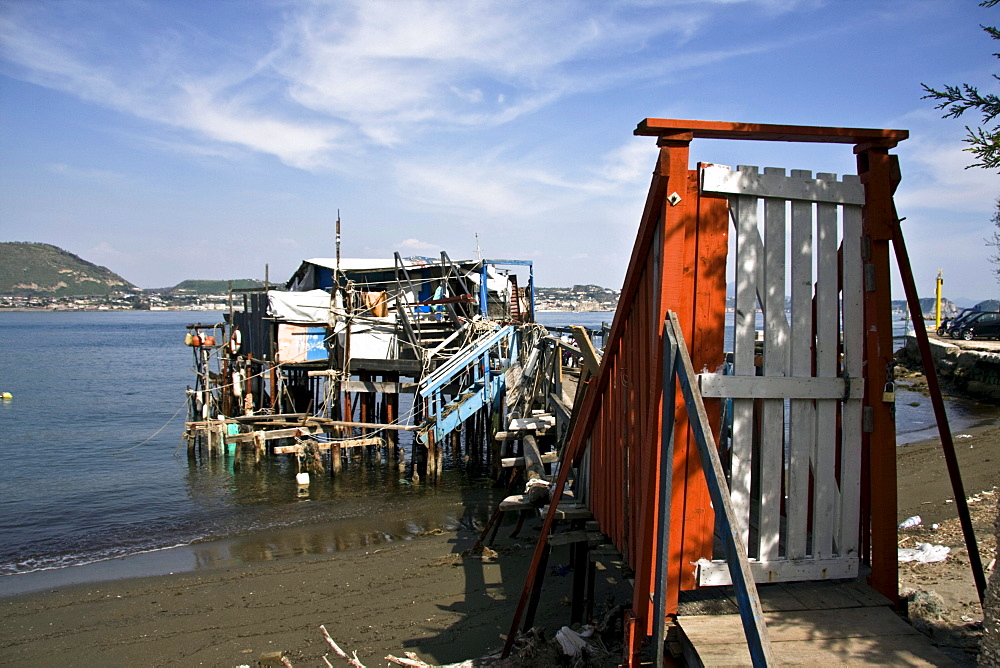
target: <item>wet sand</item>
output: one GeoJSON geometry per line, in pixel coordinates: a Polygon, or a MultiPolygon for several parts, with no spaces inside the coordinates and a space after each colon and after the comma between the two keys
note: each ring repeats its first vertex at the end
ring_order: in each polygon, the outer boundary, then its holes
{"type": "MultiPolygon", "coordinates": [[[[495,546],[501,552],[495,560],[461,555],[478,537],[470,531],[434,533],[376,549],[299,557],[189,573],[80,585],[0,599],[0,665],[34,665],[119,666],[203,665],[218,666],[255,665],[263,653],[282,651],[294,665],[320,666],[328,648],[318,627],[322,624],[345,651],[356,651],[366,666],[390,665],[383,656],[411,651],[430,663],[447,663],[482,656],[500,647],[520,594],[537,531],[523,532],[521,541],[504,538],[505,526],[495,546]]],[[[546,580],[546,604],[539,611],[537,623],[554,629],[568,622],[571,577],[548,576],[546,580]]],[[[549,566],[565,562],[565,554],[554,550],[549,566]]]]}
{"type": "MultiPolygon", "coordinates": [[[[430,663],[448,663],[481,656],[499,648],[519,597],[537,532],[526,530],[518,541],[502,537],[497,542],[499,557],[489,560],[460,554],[473,544],[477,534],[464,528],[360,550],[284,558],[268,562],[228,565],[179,574],[52,587],[44,591],[0,599],[0,665],[132,666],[191,665],[229,666],[254,665],[265,652],[283,652],[294,665],[319,666],[328,649],[318,628],[322,623],[345,651],[355,651],[367,666],[389,665],[382,657],[411,650],[430,663]]],[[[926,524],[955,517],[953,498],[939,442],[935,439],[899,447],[899,518],[920,514],[926,524]]],[[[955,439],[967,493],[971,496],[1000,484],[1000,426],[992,425],[956,432],[955,439]]],[[[536,623],[553,631],[568,621],[570,577],[549,576],[536,623]]],[[[621,585],[606,571],[598,579],[598,602],[621,585]]],[[[555,551],[549,566],[565,563],[565,554],[555,551]]]]}

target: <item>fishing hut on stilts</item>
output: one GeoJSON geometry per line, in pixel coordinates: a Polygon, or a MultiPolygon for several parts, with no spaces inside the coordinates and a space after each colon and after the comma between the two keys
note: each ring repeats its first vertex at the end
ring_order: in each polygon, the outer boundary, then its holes
{"type": "MultiPolygon", "coordinates": [[[[779,663],[942,665],[949,661],[898,616],[896,457],[889,251],[894,251],[911,310],[921,313],[892,196],[901,176],[892,150],[907,131],[649,119],[637,125],[636,135],[656,137],[659,153],[617,311],[600,364],[578,404],[527,579],[503,651],[507,656],[517,635],[531,627],[551,547],[558,542],[578,541],[576,569],[587,573],[574,584],[574,603],[593,600],[593,562],[620,559],[633,583],[633,596],[624,617],[624,666],[639,665],[645,644],[658,665],[775,665],[779,663]],[[830,173],[688,162],[691,143],[703,138],[737,141],[782,141],[843,144],[855,151],[858,174],[839,177],[830,173]],[[597,552],[590,537],[567,538],[566,498],[606,544],[597,552]],[[724,350],[728,266],[736,281],[733,350],[724,350]]],[[[980,597],[985,585],[944,412],[938,420],[980,597]]],[[[942,402],[929,352],[923,353],[936,410],[942,402]]],[[[917,333],[927,343],[922,320],[916,319],[917,333]]]]}
{"type": "MultiPolygon", "coordinates": [[[[251,456],[256,460],[274,455],[296,455],[303,471],[336,474],[359,457],[405,470],[408,460],[414,479],[439,479],[445,458],[494,470],[498,476],[503,453],[493,434],[508,424],[508,377],[520,387],[528,356],[548,333],[534,322],[534,270],[531,261],[491,259],[453,262],[444,251],[439,258],[403,258],[397,253],[392,260],[342,259],[338,257],[305,260],[283,288],[231,293],[231,310],[222,323],[189,325],[187,342],[195,351],[196,385],[189,389],[188,444],[191,457],[251,456]]],[[[535,363],[534,367],[547,374],[551,369],[535,363]]]]}

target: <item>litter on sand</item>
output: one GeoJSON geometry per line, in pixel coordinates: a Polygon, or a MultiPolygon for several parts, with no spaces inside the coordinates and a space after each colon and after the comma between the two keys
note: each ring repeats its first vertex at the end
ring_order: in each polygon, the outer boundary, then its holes
{"type": "Polygon", "coordinates": [[[903,562],[918,561],[924,563],[940,562],[945,560],[950,552],[950,548],[942,545],[932,545],[928,543],[917,543],[915,548],[898,548],[898,561],[903,562]]]}

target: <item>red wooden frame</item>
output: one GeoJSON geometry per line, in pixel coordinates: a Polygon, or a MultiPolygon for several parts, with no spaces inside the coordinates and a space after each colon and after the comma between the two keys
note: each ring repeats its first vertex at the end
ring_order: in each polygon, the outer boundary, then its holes
{"type": "MultiPolygon", "coordinates": [[[[676,312],[696,370],[722,359],[729,221],[727,199],[699,194],[697,170],[688,170],[690,143],[697,138],[853,144],[866,197],[863,213],[863,233],[875,286],[864,295],[866,406],[872,410],[872,431],[862,437],[867,471],[862,511],[863,533],[870,533],[871,585],[893,601],[897,600],[895,423],[889,406],[880,400],[892,356],[889,250],[894,225],[892,195],[897,177],[889,150],[909,135],[903,130],[774,125],[667,119],[644,119],[635,130],[636,135],[656,136],[659,154],[621,294],[599,373],[589,384],[565,450],[567,459],[576,464],[589,443],[591,462],[590,504],[595,518],[635,572],[633,603],[626,625],[625,665],[635,665],[644,639],[655,631],[651,598],[655,582],[659,482],[657,472],[662,443],[662,331],[668,308],[676,312]]],[[[666,595],[667,614],[676,613],[679,591],[695,588],[694,573],[689,564],[711,554],[715,519],[696,447],[692,439],[681,396],[674,407],[676,417],[666,595]]],[[[545,521],[505,650],[509,651],[539,569],[554,518],[551,511],[545,521]]],[[[571,467],[563,466],[550,509],[556,507],[571,467]]],[[[720,425],[717,417],[711,426],[717,438],[720,425]]]]}

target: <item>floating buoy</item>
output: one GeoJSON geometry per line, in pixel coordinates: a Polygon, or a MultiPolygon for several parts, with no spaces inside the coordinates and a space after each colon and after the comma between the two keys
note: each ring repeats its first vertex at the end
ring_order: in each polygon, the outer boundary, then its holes
{"type": "Polygon", "coordinates": [[[241,333],[239,329],[234,329],[230,337],[229,344],[229,349],[232,355],[238,354],[242,344],[242,338],[241,333]]]}
{"type": "Polygon", "coordinates": [[[1,393],[0,394],[0,399],[7,400],[12,399],[12,394],[9,392],[3,392],[1,393]]]}
{"type": "Polygon", "coordinates": [[[233,375],[232,390],[235,397],[242,397],[244,393],[244,374],[240,371],[235,371],[233,375]]]}
{"type": "Polygon", "coordinates": [[[310,481],[310,477],[308,472],[301,472],[296,474],[296,483],[301,486],[309,485],[310,481]]]}
{"type": "Polygon", "coordinates": [[[202,344],[202,340],[199,334],[192,335],[191,344],[192,347],[200,347],[202,344]]]}
{"type": "Polygon", "coordinates": [[[192,346],[193,344],[193,336],[190,331],[188,331],[185,336],[184,340],[184,344],[188,346],[192,346]]]}
{"type": "Polygon", "coordinates": [[[202,337],[202,345],[205,346],[213,347],[216,345],[216,341],[215,337],[210,335],[205,335],[207,336],[202,337]]]}

